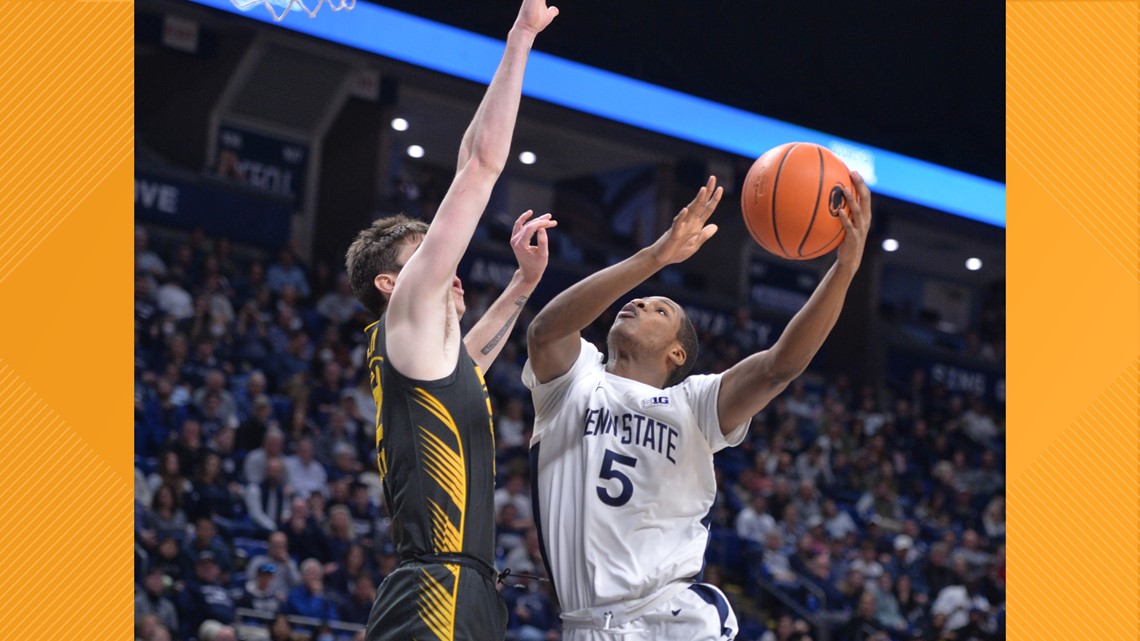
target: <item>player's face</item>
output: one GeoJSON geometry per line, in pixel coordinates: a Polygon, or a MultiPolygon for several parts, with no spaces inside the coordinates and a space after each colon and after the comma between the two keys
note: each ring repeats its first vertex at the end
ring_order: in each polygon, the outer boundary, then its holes
{"type": "MultiPolygon", "coordinates": [[[[423,238],[412,239],[404,242],[398,255],[398,267],[396,275],[396,280],[398,281],[400,271],[403,267],[419,248],[422,244],[423,238]]],[[[462,317],[465,311],[465,307],[464,292],[461,280],[457,275],[453,275],[451,291],[452,299],[454,303],[456,311],[458,317],[462,317]]]]}
{"type": "Polygon", "coordinates": [[[631,300],[620,309],[610,331],[612,337],[620,338],[623,342],[653,351],[666,352],[676,343],[684,311],[673,301],[665,297],[649,297],[631,300]]]}

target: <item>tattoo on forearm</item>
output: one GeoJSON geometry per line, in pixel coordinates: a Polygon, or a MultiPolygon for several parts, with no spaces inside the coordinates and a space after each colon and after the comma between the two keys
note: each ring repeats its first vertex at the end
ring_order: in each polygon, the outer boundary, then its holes
{"type": "Polygon", "coordinates": [[[516,309],[512,315],[506,322],[492,339],[480,350],[483,355],[489,355],[501,341],[509,332],[513,326],[522,310],[528,296],[519,296],[515,301],[516,309]]]}

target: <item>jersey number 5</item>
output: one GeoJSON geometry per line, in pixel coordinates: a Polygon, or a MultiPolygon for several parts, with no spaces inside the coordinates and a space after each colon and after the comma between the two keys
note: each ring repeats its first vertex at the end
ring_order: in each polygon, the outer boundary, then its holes
{"type": "Polygon", "coordinates": [[[610,506],[617,507],[624,505],[630,500],[633,492],[633,484],[629,477],[621,471],[614,468],[615,464],[636,467],[637,459],[633,457],[619,454],[607,448],[604,458],[599,477],[604,480],[617,479],[621,485],[621,492],[616,496],[611,496],[603,486],[597,486],[596,491],[600,500],[610,506]]]}

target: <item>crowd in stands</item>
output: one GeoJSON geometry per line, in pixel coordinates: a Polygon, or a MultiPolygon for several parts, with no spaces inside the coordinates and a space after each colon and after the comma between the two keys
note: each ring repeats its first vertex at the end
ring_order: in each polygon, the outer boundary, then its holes
{"type": "MultiPolygon", "coordinates": [[[[142,227],[136,229],[135,282],[136,637],[142,641],[263,639],[320,641],[361,639],[377,586],[398,564],[376,466],[373,400],[364,363],[366,326],[374,320],[355,300],[344,275],[328,265],[304,266],[289,248],[262,259],[240,260],[230,242],[196,232],[159,246],[142,227]]],[[[904,389],[809,373],[757,416],[745,443],[717,454],[718,493],[714,504],[704,579],[725,589],[743,627],[737,638],[749,641],[981,641],[1004,638],[1004,418],[982,399],[957,396],[917,373],[904,389]]],[[[499,477],[495,497],[498,567],[511,570],[500,587],[510,613],[509,640],[554,641],[561,637],[557,605],[544,574],[531,512],[526,451],[534,413],[521,380],[529,309],[487,377],[494,408],[499,477]]],[[[716,372],[763,346],[746,313],[721,335],[702,335],[697,372],[716,372]]],[[[498,292],[471,288],[466,323],[472,322],[498,292]]],[[[606,327],[599,322],[585,336],[601,343],[606,327]]]]}

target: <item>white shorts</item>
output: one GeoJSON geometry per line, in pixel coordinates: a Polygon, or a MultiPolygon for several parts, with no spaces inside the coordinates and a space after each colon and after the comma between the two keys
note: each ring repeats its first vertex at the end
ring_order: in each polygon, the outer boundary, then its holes
{"type": "Polygon", "coordinates": [[[717,587],[702,583],[694,583],[673,597],[634,620],[605,630],[595,626],[563,625],[563,641],[732,641],[738,632],[737,620],[724,594],[717,587]]]}

